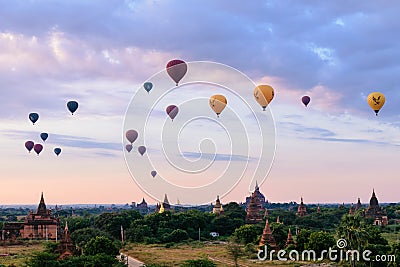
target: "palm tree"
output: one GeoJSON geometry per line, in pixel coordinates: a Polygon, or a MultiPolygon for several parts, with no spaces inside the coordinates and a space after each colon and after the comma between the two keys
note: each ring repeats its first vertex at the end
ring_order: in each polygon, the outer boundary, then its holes
{"type": "MultiPolygon", "coordinates": [[[[358,250],[360,253],[364,249],[367,244],[368,236],[367,226],[363,219],[360,215],[356,214],[357,215],[347,215],[343,216],[337,230],[338,237],[347,240],[346,250],[358,250]]],[[[352,258],[352,266],[355,266],[355,260],[356,259],[352,258]]]]}

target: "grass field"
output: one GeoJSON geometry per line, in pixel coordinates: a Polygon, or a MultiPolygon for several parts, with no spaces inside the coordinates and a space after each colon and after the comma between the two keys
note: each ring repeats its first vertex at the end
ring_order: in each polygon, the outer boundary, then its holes
{"type": "Polygon", "coordinates": [[[24,263],[27,258],[35,252],[39,252],[44,250],[44,247],[42,242],[28,242],[22,245],[16,245],[2,246],[0,243],[0,254],[8,254],[11,256],[6,256],[0,257],[0,265],[11,266],[24,266],[24,263]]]}
{"type": "MultiPolygon", "coordinates": [[[[218,244],[207,243],[207,244],[194,243],[193,245],[186,244],[178,245],[168,248],[162,245],[135,245],[131,244],[126,246],[125,253],[147,264],[161,264],[167,266],[178,266],[186,260],[208,258],[221,267],[230,266],[234,266],[233,261],[226,251],[226,244],[222,243],[218,244]]],[[[267,261],[263,262],[256,259],[256,253],[254,253],[254,259],[243,257],[239,260],[239,266],[244,267],[252,267],[271,266],[275,267],[280,266],[307,266],[308,263],[273,261],[274,262],[267,261]]]]}

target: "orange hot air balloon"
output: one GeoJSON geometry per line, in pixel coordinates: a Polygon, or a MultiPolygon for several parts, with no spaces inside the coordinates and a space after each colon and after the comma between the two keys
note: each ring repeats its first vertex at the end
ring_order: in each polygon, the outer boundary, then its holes
{"type": "Polygon", "coordinates": [[[373,92],[368,95],[367,101],[370,106],[375,112],[376,116],[377,116],[379,111],[383,106],[385,102],[385,97],[382,93],[378,92],[373,92]]]}
{"type": "Polygon", "coordinates": [[[264,111],[269,103],[271,102],[274,97],[274,90],[271,86],[267,85],[258,85],[254,90],[254,96],[256,100],[262,107],[264,111]]]}
{"type": "Polygon", "coordinates": [[[210,97],[209,102],[209,104],[210,106],[217,115],[218,118],[219,116],[219,114],[223,111],[227,104],[227,100],[225,97],[225,96],[217,94],[210,97]]]}

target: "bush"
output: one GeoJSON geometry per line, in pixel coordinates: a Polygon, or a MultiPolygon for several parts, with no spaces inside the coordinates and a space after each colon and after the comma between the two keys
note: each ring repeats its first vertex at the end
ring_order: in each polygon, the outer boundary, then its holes
{"type": "Polygon", "coordinates": [[[186,267],[216,267],[217,265],[211,261],[207,259],[199,259],[195,260],[188,260],[186,261],[182,264],[179,266],[186,267]]]}

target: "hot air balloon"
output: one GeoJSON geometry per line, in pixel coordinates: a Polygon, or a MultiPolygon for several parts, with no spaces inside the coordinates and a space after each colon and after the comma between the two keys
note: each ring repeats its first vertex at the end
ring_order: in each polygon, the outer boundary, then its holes
{"type": "Polygon", "coordinates": [[[67,102],[67,106],[68,110],[71,112],[72,116],[74,113],[78,108],[78,102],[74,101],[71,101],[67,102]]]}
{"type": "Polygon", "coordinates": [[[385,102],[385,97],[382,93],[378,92],[374,92],[369,94],[367,99],[368,103],[373,110],[375,111],[377,117],[378,113],[384,104],[385,102]]]}
{"type": "Polygon", "coordinates": [[[32,151],[30,150],[32,150],[34,146],[34,142],[32,141],[26,141],[25,144],[26,149],[30,152],[32,151]]]}
{"type": "Polygon", "coordinates": [[[46,133],[41,133],[40,136],[43,141],[46,141],[48,137],[48,134],[46,133]]]}
{"type": "Polygon", "coordinates": [[[39,155],[43,148],[44,147],[40,144],[34,144],[33,150],[34,148],[34,150],[37,154],[38,155],[39,155]]]}
{"type": "Polygon", "coordinates": [[[149,93],[153,86],[154,85],[150,82],[145,82],[143,86],[145,90],[149,93]]]}
{"type": "Polygon", "coordinates": [[[271,86],[267,85],[258,85],[254,90],[254,96],[256,100],[262,107],[264,111],[269,103],[271,102],[274,97],[274,90],[271,86]]]}
{"type": "Polygon", "coordinates": [[[144,146],[139,146],[138,148],[138,152],[143,156],[146,151],[146,147],[144,146]]]}
{"type": "Polygon", "coordinates": [[[58,148],[54,148],[54,152],[58,157],[61,152],[61,148],[57,147],[58,148]]]}
{"type": "Polygon", "coordinates": [[[166,67],[168,75],[175,81],[176,85],[177,87],[179,82],[182,78],[183,78],[187,71],[187,65],[184,61],[176,59],[174,60],[169,61],[166,67]]]}
{"type": "Polygon", "coordinates": [[[307,106],[310,102],[311,98],[308,96],[303,96],[302,99],[301,98],[303,104],[307,107],[307,106]]]}
{"type": "Polygon", "coordinates": [[[212,95],[209,100],[209,104],[210,106],[217,115],[219,118],[219,115],[224,109],[227,104],[227,99],[222,95],[212,95]]]}
{"type": "Polygon", "coordinates": [[[33,125],[38,121],[39,117],[38,113],[30,113],[29,116],[30,121],[34,124],[33,125]]]}
{"type": "Polygon", "coordinates": [[[127,144],[125,147],[128,152],[130,152],[131,151],[133,147],[132,144],[127,144]]]}
{"type": "Polygon", "coordinates": [[[137,138],[138,136],[138,132],[136,130],[130,129],[132,130],[128,130],[126,133],[126,137],[128,141],[132,144],[137,138]]]}
{"type": "Polygon", "coordinates": [[[179,108],[177,106],[173,105],[169,105],[166,109],[166,112],[172,120],[172,122],[174,118],[175,118],[179,111],[179,108]]]}
{"type": "Polygon", "coordinates": [[[152,172],[151,170],[151,174],[153,178],[157,175],[157,173],[154,169],[152,172]]]}

